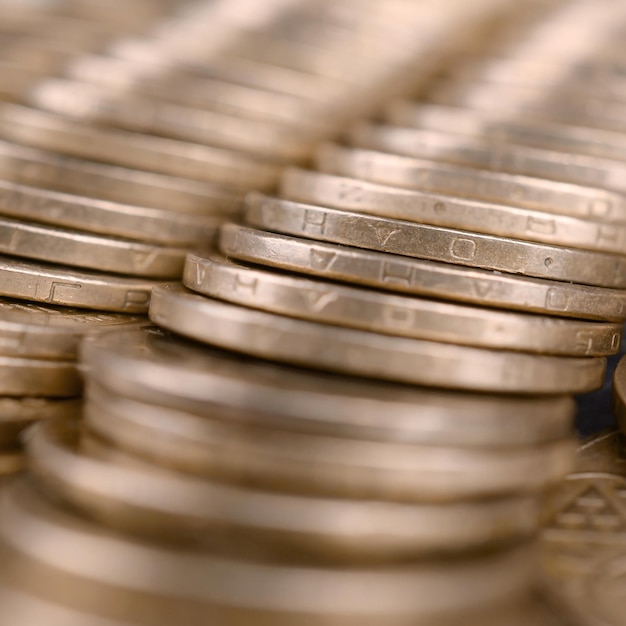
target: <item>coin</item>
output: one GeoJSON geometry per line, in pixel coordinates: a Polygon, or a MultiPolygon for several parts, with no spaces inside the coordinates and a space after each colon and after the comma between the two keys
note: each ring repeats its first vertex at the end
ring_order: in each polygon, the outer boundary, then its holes
{"type": "Polygon", "coordinates": [[[22,480],[7,487],[2,494],[3,515],[0,519],[0,530],[6,549],[2,555],[7,577],[20,581],[19,571],[28,572],[29,588],[54,588],[56,599],[85,597],[91,609],[153,625],[171,624],[172,614],[190,626],[204,624],[215,615],[230,616],[229,622],[242,624],[256,615],[266,623],[290,623],[303,616],[312,624],[328,623],[331,619],[364,624],[389,623],[398,625],[439,615],[452,615],[522,595],[529,586],[533,575],[533,550],[526,546],[435,562],[423,561],[397,566],[335,568],[252,561],[157,545],[105,530],[47,502],[22,480]],[[163,575],[155,579],[153,571],[161,571],[163,575]],[[128,602],[119,602],[119,597],[126,597],[128,602]],[[94,556],[84,559],[86,552],[94,556]]]}
{"type": "Polygon", "coordinates": [[[145,313],[148,308],[151,290],[156,282],[139,278],[135,278],[33,262],[11,257],[0,257],[0,294],[4,296],[49,304],[69,306],[115,312],[134,313],[145,313]]]}
{"type": "Polygon", "coordinates": [[[6,218],[0,218],[0,253],[9,255],[103,271],[152,278],[173,278],[181,275],[186,251],[182,248],[172,248],[128,240],[85,233],[78,231],[20,221],[6,218]]]}
{"type": "Polygon", "coordinates": [[[58,417],[64,417],[75,418],[79,416],[82,403],[80,399],[61,399],[26,397],[2,397],[0,401],[0,444],[4,447],[17,446],[20,442],[20,435],[35,422],[41,420],[46,420],[58,417]]]}
{"type": "Polygon", "coordinates": [[[471,232],[367,215],[357,212],[294,202],[251,192],[246,199],[245,219],[248,223],[259,228],[321,241],[453,264],[563,281],[568,281],[597,286],[620,288],[626,287],[626,256],[621,256],[480,234],[471,232]]]}
{"type": "Polygon", "coordinates": [[[225,255],[253,263],[341,281],[366,285],[389,291],[395,291],[489,306],[585,319],[623,320],[626,315],[626,291],[524,277],[381,253],[266,232],[234,224],[225,224],[220,230],[220,248],[225,255]]]}
{"type": "Polygon", "coordinates": [[[81,378],[77,370],[75,362],[70,361],[30,359],[13,357],[0,356],[0,396],[33,396],[70,397],[79,395],[82,387],[81,378]]]}
{"type": "Polygon", "coordinates": [[[269,427],[234,424],[221,425],[219,420],[212,420],[114,397],[91,387],[85,410],[86,421],[93,430],[117,446],[159,463],[199,475],[258,488],[284,490],[293,494],[313,493],[323,496],[414,502],[446,502],[533,492],[557,483],[572,468],[573,444],[569,437],[535,447],[511,447],[505,450],[487,448],[467,449],[462,446],[454,447],[366,441],[361,439],[287,432],[269,427]]]}
{"type": "Polygon", "coordinates": [[[188,254],[182,282],[186,287],[196,292],[233,303],[293,317],[394,335],[482,347],[574,356],[602,356],[619,352],[622,325],[584,322],[500,311],[390,294],[367,289],[345,286],[242,265],[215,253],[188,254]]]}
{"type": "Polygon", "coordinates": [[[145,323],[145,317],[106,313],[46,305],[0,298],[0,355],[32,358],[70,360],[77,358],[78,344],[85,335],[104,331],[119,326],[131,326],[145,323]]]}
{"type": "Polygon", "coordinates": [[[176,284],[155,286],[152,295],[149,314],[153,322],[179,334],[202,342],[268,359],[281,361],[319,369],[408,383],[481,391],[544,393],[568,393],[589,391],[601,387],[606,365],[604,359],[529,355],[504,351],[497,351],[382,335],[365,331],[318,324],[240,307],[196,295],[176,284]]]}
{"type": "Polygon", "coordinates": [[[357,438],[365,440],[474,447],[534,445],[568,437],[574,408],[571,399],[565,397],[493,396],[421,389],[377,381],[363,382],[352,378],[305,372],[275,364],[255,361],[233,354],[190,343],[154,329],[113,331],[102,337],[89,336],[81,345],[83,364],[88,374],[88,397],[92,381],[96,380],[117,395],[207,417],[215,416],[241,424],[266,425],[291,431],[357,438]]]}
{"type": "Polygon", "coordinates": [[[100,129],[45,112],[16,105],[5,103],[0,108],[0,135],[5,139],[41,149],[56,151],[63,154],[176,176],[244,188],[270,188],[274,186],[278,172],[277,166],[226,149],[195,144],[108,128],[100,129]]]}
{"type": "Polygon", "coordinates": [[[303,130],[283,128],[268,121],[249,120],[228,114],[197,108],[192,108],[136,95],[116,94],[107,89],[88,84],[68,81],[52,83],[43,81],[30,90],[27,101],[33,106],[79,120],[114,126],[128,130],[174,138],[206,145],[228,148],[286,163],[305,160],[312,150],[314,137],[305,135],[303,130]]]}
{"type": "Polygon", "coordinates": [[[0,175],[8,180],[26,185],[31,185],[128,204],[132,204],[170,211],[207,215],[232,213],[238,205],[237,196],[233,190],[198,181],[92,162],[0,141],[0,175]]]}
{"type": "Polygon", "coordinates": [[[33,474],[49,488],[68,502],[108,525],[186,544],[199,542],[206,545],[227,540],[230,534],[239,535],[242,541],[262,541],[279,554],[294,550],[317,559],[336,563],[385,562],[509,542],[531,534],[537,522],[537,502],[526,497],[445,504],[435,506],[364,500],[347,500],[282,493],[210,481],[171,471],[133,459],[127,464],[124,454],[105,445],[104,459],[91,458],[80,451],[78,426],[64,418],[39,425],[29,435],[27,447],[33,474]]]}
{"type": "Polygon", "coordinates": [[[617,366],[613,375],[612,406],[613,413],[616,418],[621,430],[626,431],[626,359],[622,357],[617,366]]]}
{"type": "Polygon", "coordinates": [[[170,246],[188,246],[210,242],[214,238],[220,219],[213,216],[199,216],[132,205],[110,202],[21,185],[6,181],[0,181],[0,215],[93,233],[107,235],[170,246]]]}
{"type": "MultiPolygon", "coordinates": [[[[620,192],[626,191],[626,166],[622,161],[570,153],[562,151],[508,143],[475,136],[442,131],[424,130],[420,128],[406,128],[398,126],[370,125],[365,124],[356,127],[351,136],[352,141],[360,147],[385,151],[413,157],[439,160],[477,168],[521,174],[554,180],[599,187],[620,192]]],[[[607,203],[600,202],[597,208],[597,216],[605,216],[607,203]]]]}
{"type": "MultiPolygon", "coordinates": [[[[433,160],[419,159],[370,150],[344,147],[338,144],[325,144],[318,150],[316,162],[318,169],[333,174],[379,183],[500,203],[514,207],[533,209],[533,213],[543,211],[550,214],[569,215],[601,222],[626,222],[626,204],[622,195],[602,189],[561,182],[557,184],[545,179],[456,165],[433,160]]],[[[546,221],[549,216],[542,215],[546,221]]]]}

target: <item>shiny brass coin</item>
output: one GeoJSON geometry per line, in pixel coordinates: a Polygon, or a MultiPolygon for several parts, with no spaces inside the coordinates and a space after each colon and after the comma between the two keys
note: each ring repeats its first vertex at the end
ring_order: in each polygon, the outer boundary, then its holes
{"type": "Polygon", "coordinates": [[[163,136],[210,146],[219,146],[286,163],[301,161],[310,155],[313,147],[313,138],[302,131],[281,127],[266,121],[251,120],[223,113],[183,106],[136,95],[123,95],[112,93],[106,88],[84,83],[57,80],[56,82],[43,81],[30,91],[28,101],[32,106],[83,121],[100,123],[138,132],[163,136]]]}
{"type": "Polygon", "coordinates": [[[78,424],[64,419],[38,425],[31,433],[26,444],[32,473],[57,495],[107,525],[184,543],[201,541],[206,544],[227,541],[224,531],[264,542],[280,552],[298,550],[299,554],[336,562],[380,562],[493,545],[531,535],[538,519],[536,500],[527,497],[434,505],[312,497],[242,487],[196,478],[133,459],[127,463],[124,454],[108,446],[100,453],[101,459],[88,458],[80,449],[78,424]]]}
{"type": "Polygon", "coordinates": [[[394,335],[481,347],[573,356],[603,356],[619,352],[622,330],[621,324],[593,323],[492,310],[398,295],[326,282],[250,267],[227,259],[216,253],[188,254],[182,282],[186,287],[198,293],[230,302],[288,316],[394,335]]]}
{"type": "Polygon", "coordinates": [[[111,201],[171,211],[204,215],[220,215],[232,213],[238,205],[237,196],[233,190],[216,186],[208,183],[92,162],[0,141],[0,175],[8,181],[62,191],[83,196],[96,197],[111,201]]]}
{"type": "Polygon", "coordinates": [[[144,317],[91,311],[12,300],[0,297],[0,355],[31,358],[68,360],[76,359],[79,341],[87,334],[102,332],[115,327],[139,325],[146,322],[144,317]]]}
{"type": "Polygon", "coordinates": [[[12,257],[0,257],[0,295],[8,297],[50,304],[126,313],[145,313],[148,308],[151,290],[155,283],[154,281],[97,272],[28,261],[12,257]]]}
{"type": "Polygon", "coordinates": [[[58,418],[79,418],[82,403],[80,399],[60,399],[25,397],[2,397],[0,401],[0,445],[7,447],[17,446],[20,442],[20,437],[25,430],[37,421],[58,418]]]}
{"type": "Polygon", "coordinates": [[[528,276],[607,287],[626,288],[626,256],[621,256],[534,243],[525,241],[479,234],[471,232],[367,215],[356,212],[301,203],[275,198],[252,192],[246,198],[245,220],[251,225],[271,231],[332,243],[441,262],[528,276]]]}
{"type": "Polygon", "coordinates": [[[534,551],[529,545],[442,561],[424,561],[394,566],[353,566],[342,568],[286,564],[262,560],[235,559],[191,549],[177,549],[136,539],[101,528],[48,502],[24,481],[16,481],[1,494],[3,513],[0,520],[0,533],[7,550],[3,555],[7,578],[20,579],[19,572],[24,572],[31,588],[54,589],[57,601],[69,597],[85,597],[90,609],[152,626],[171,624],[172,616],[189,626],[203,625],[217,616],[233,624],[245,624],[256,615],[264,623],[284,624],[306,619],[307,623],[379,624],[381,619],[387,623],[404,625],[433,616],[445,616],[480,608],[524,594],[533,578],[534,551]]]}
{"type": "Polygon", "coordinates": [[[464,230],[477,233],[514,238],[525,241],[622,254],[626,248],[626,223],[608,224],[598,221],[515,207],[508,203],[496,204],[471,199],[455,197],[454,193],[435,194],[418,190],[410,190],[307,170],[287,169],[281,180],[281,197],[304,203],[362,213],[369,215],[464,230]]]}
{"type": "Polygon", "coordinates": [[[408,103],[404,109],[396,109],[390,120],[401,125],[413,126],[412,120],[419,121],[419,127],[463,134],[479,135],[487,139],[562,151],[571,154],[579,154],[622,161],[626,159],[626,145],[622,133],[601,129],[538,121],[506,121],[492,120],[488,114],[481,115],[478,111],[440,105],[427,105],[426,115],[420,116],[419,104],[413,111],[408,103]]]}
{"type": "Polygon", "coordinates": [[[102,271],[152,278],[174,278],[182,273],[186,249],[160,246],[118,238],[108,237],[4,218],[0,218],[0,254],[8,255],[102,271]]]}
{"type": "Polygon", "coordinates": [[[584,319],[624,320],[626,316],[626,291],[517,276],[382,253],[276,234],[229,223],[220,228],[219,247],[225,255],[253,263],[351,283],[363,284],[381,289],[490,306],[584,319]]]}
{"type": "MultiPolygon", "coordinates": [[[[350,138],[357,146],[419,158],[431,159],[495,171],[501,171],[603,188],[620,192],[626,191],[626,165],[621,161],[529,146],[524,146],[458,133],[391,126],[361,125],[355,129],[350,138]]],[[[602,219],[609,214],[610,207],[602,200],[590,213],[602,219]]]]}
{"type": "Polygon", "coordinates": [[[153,322],[172,331],[201,342],[263,358],[326,370],[409,383],[470,390],[531,393],[568,393],[589,391],[601,387],[606,364],[604,359],[545,356],[480,349],[415,339],[385,336],[370,332],[313,323],[240,307],[196,295],[176,284],[156,286],[152,293],[149,315],[153,322]]]}
{"type": "Polygon", "coordinates": [[[513,447],[505,449],[422,446],[296,433],[260,426],[229,424],[130,400],[116,398],[92,385],[85,409],[87,422],[91,429],[117,446],[159,463],[201,476],[216,477],[247,486],[281,490],[299,494],[312,493],[322,496],[413,502],[446,502],[533,492],[555,484],[564,477],[573,465],[574,444],[569,437],[533,448],[513,447]]]}
{"type": "Polygon", "coordinates": [[[0,215],[83,231],[170,246],[186,246],[202,244],[212,241],[221,220],[216,216],[201,216],[117,203],[21,185],[6,181],[0,181],[0,215]]]}
{"type": "Polygon", "coordinates": [[[59,361],[19,358],[1,356],[0,361],[0,396],[33,396],[70,397],[79,395],[82,388],[81,378],[73,361],[59,361]]]}
{"type": "Polygon", "coordinates": [[[277,166],[228,150],[113,129],[100,129],[42,111],[5,103],[0,109],[0,135],[5,139],[37,148],[59,152],[63,154],[139,169],[242,188],[270,188],[274,186],[278,172],[277,166]]]}
{"type": "Polygon", "coordinates": [[[612,406],[613,413],[617,420],[618,424],[622,431],[626,432],[626,358],[622,356],[615,370],[613,377],[612,406]]]}
{"type": "Polygon", "coordinates": [[[573,402],[568,397],[496,396],[440,392],[375,381],[362,382],[352,378],[306,372],[254,360],[183,341],[154,328],[139,331],[125,330],[111,332],[102,337],[90,336],[82,344],[81,349],[84,367],[87,373],[88,397],[93,380],[103,384],[115,394],[213,419],[253,426],[265,425],[290,431],[378,441],[474,447],[535,445],[565,438],[570,432],[574,409],[573,402]]]}
{"type": "MultiPolygon", "coordinates": [[[[545,179],[456,165],[433,160],[419,159],[370,150],[345,147],[338,144],[326,144],[319,149],[316,160],[318,168],[328,173],[423,191],[483,200],[507,205],[507,209],[522,207],[533,210],[528,212],[511,211],[511,215],[523,215],[529,218],[526,227],[532,232],[538,229],[530,215],[549,225],[543,230],[549,232],[551,216],[544,213],[585,218],[590,227],[597,222],[626,222],[626,203],[622,195],[601,189],[563,182],[557,183],[545,179]]],[[[599,228],[610,237],[611,227],[598,224],[599,228]]]]}

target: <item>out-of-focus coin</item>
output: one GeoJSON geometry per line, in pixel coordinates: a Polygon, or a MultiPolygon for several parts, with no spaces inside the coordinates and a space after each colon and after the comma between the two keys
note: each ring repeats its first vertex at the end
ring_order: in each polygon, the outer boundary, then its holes
{"type": "Polygon", "coordinates": [[[317,497],[282,493],[215,482],[168,470],[135,459],[127,463],[124,454],[102,443],[101,459],[91,458],[80,451],[78,425],[67,420],[56,420],[37,426],[29,435],[27,449],[33,474],[62,498],[109,525],[182,543],[199,542],[209,544],[227,540],[222,533],[240,535],[242,541],[255,537],[282,553],[295,549],[301,554],[335,562],[356,561],[381,562],[510,542],[532,533],[538,520],[535,499],[523,497],[433,505],[317,497]]]}
{"type": "Polygon", "coordinates": [[[534,445],[564,438],[570,432],[574,406],[568,397],[500,396],[440,392],[375,381],[362,382],[355,379],[296,370],[193,344],[153,329],[138,331],[113,331],[102,337],[88,337],[81,345],[83,364],[88,373],[88,397],[90,381],[96,380],[119,395],[209,418],[214,417],[243,424],[266,425],[292,431],[379,441],[474,447],[534,445]]]}
{"type": "Polygon", "coordinates": [[[11,257],[0,257],[0,295],[12,298],[22,299],[49,304],[78,307],[106,311],[129,313],[145,313],[148,308],[151,290],[156,283],[154,281],[103,273],[33,262],[11,257]]]}
{"type": "Polygon", "coordinates": [[[279,170],[278,166],[234,151],[109,128],[102,129],[42,111],[5,103],[0,108],[0,135],[6,139],[42,149],[56,151],[63,154],[176,176],[238,187],[266,189],[275,185],[279,170]]]}
{"type": "Polygon", "coordinates": [[[365,331],[318,324],[240,307],[196,295],[177,284],[155,286],[152,295],[149,314],[154,323],[187,337],[223,348],[246,353],[258,357],[338,372],[417,384],[481,391],[544,393],[568,393],[590,391],[601,386],[606,364],[605,359],[545,356],[482,349],[382,335],[365,331]]]}
{"type": "Polygon", "coordinates": [[[26,459],[25,455],[22,451],[11,449],[6,450],[0,450],[0,478],[20,471],[26,467],[26,459]]]}
{"type": "Polygon", "coordinates": [[[55,418],[76,418],[80,415],[81,399],[61,399],[26,397],[13,398],[9,397],[0,398],[0,445],[7,447],[16,446],[19,442],[20,437],[24,430],[37,421],[55,418]]]}
{"type": "Polygon", "coordinates": [[[259,228],[321,241],[453,264],[562,281],[568,281],[598,286],[620,288],[626,287],[626,256],[579,250],[475,233],[471,232],[367,215],[356,212],[306,204],[252,193],[247,196],[245,215],[246,221],[259,228]]]}
{"type": "Polygon", "coordinates": [[[626,294],[624,290],[609,289],[512,275],[393,255],[271,233],[235,224],[226,224],[220,228],[220,248],[225,255],[253,263],[346,282],[362,284],[387,290],[472,303],[482,305],[584,319],[595,319],[621,321],[626,317],[626,294]]]}
{"type": "Polygon", "coordinates": [[[117,203],[21,185],[6,181],[0,181],[0,215],[89,232],[172,246],[183,246],[210,242],[214,237],[219,221],[219,217],[194,215],[152,208],[117,203]]]}
{"type": "Polygon", "coordinates": [[[30,91],[28,101],[34,106],[83,121],[100,123],[138,132],[153,134],[196,143],[233,149],[285,163],[303,161],[313,150],[313,137],[302,130],[284,128],[267,121],[251,120],[223,113],[183,106],[136,95],[115,94],[106,89],[84,83],[72,83],[67,81],[54,83],[42,82],[30,91]]]}
{"type": "Polygon", "coordinates": [[[435,194],[418,190],[407,190],[351,178],[335,176],[313,171],[291,169],[286,171],[281,180],[281,196],[290,200],[382,217],[451,228],[478,233],[562,246],[622,254],[626,248],[626,224],[608,224],[598,221],[517,207],[505,202],[498,204],[465,198],[461,199],[452,194],[435,194]]]}
{"type": "Polygon", "coordinates": [[[70,397],[79,395],[82,388],[81,378],[73,361],[61,361],[19,358],[1,356],[0,361],[0,396],[33,396],[70,397]]]}
{"type": "Polygon", "coordinates": [[[118,326],[134,325],[145,323],[144,317],[81,310],[67,307],[58,307],[0,298],[0,355],[32,358],[70,360],[77,357],[78,344],[84,335],[100,332],[118,326]]]}
{"type": "Polygon", "coordinates": [[[404,296],[336,284],[242,265],[215,253],[201,254],[188,254],[182,282],[189,289],[208,296],[283,315],[388,334],[482,347],[574,356],[603,356],[618,352],[621,343],[622,325],[559,319],[535,315],[506,312],[404,296]]]}
{"type": "Polygon", "coordinates": [[[49,503],[24,481],[15,481],[2,492],[3,513],[0,519],[0,532],[7,551],[2,554],[6,578],[20,579],[19,571],[28,572],[29,587],[54,589],[54,597],[61,602],[69,596],[86,598],[89,609],[153,626],[171,624],[173,618],[191,626],[203,625],[217,615],[231,623],[243,623],[256,615],[264,623],[284,624],[301,618],[312,624],[322,624],[334,619],[373,626],[382,620],[396,626],[439,615],[453,615],[523,595],[533,579],[534,550],[528,545],[435,562],[426,560],[395,566],[356,566],[340,568],[235,559],[190,549],[177,549],[131,538],[100,527],[49,503]],[[164,574],[155,579],[154,571],[164,574]],[[120,596],[129,601],[120,603],[120,596]]]}
{"type": "Polygon", "coordinates": [[[615,370],[613,377],[613,385],[612,406],[613,412],[622,431],[626,433],[626,358],[622,357],[615,370]]]}
{"type": "Polygon", "coordinates": [[[373,182],[450,195],[496,202],[513,207],[523,207],[552,214],[569,215],[604,222],[626,222],[626,203],[622,195],[602,189],[562,182],[556,182],[540,178],[474,168],[425,159],[419,159],[370,150],[345,147],[338,144],[324,144],[317,153],[317,167],[323,171],[338,175],[362,179],[373,182]]]}
{"type": "MultiPolygon", "coordinates": [[[[432,159],[491,170],[521,174],[554,180],[599,187],[620,192],[626,191],[626,164],[622,161],[529,146],[516,145],[501,141],[487,140],[486,138],[449,132],[392,126],[360,125],[353,132],[351,136],[353,142],[361,147],[395,153],[420,158],[432,159]]],[[[592,214],[604,219],[607,207],[602,201],[592,214]]]]}
{"type": "Polygon", "coordinates": [[[86,421],[92,429],[118,446],[151,459],[201,476],[222,477],[248,486],[349,498],[422,502],[446,502],[533,492],[557,483],[572,468],[574,443],[568,438],[533,447],[512,447],[502,450],[455,447],[417,446],[410,444],[366,441],[349,438],[296,433],[260,426],[229,424],[222,426],[220,422],[125,399],[116,399],[92,386],[86,408],[86,421]]]}
{"type": "Polygon", "coordinates": [[[97,270],[151,278],[173,278],[179,276],[182,272],[186,250],[182,248],[173,248],[117,238],[103,236],[4,218],[0,218],[0,253],[15,256],[97,270]]]}
{"type": "Polygon", "coordinates": [[[198,181],[86,161],[11,143],[0,141],[0,175],[9,181],[119,202],[169,211],[206,215],[232,213],[239,203],[237,196],[233,190],[198,181]]]}

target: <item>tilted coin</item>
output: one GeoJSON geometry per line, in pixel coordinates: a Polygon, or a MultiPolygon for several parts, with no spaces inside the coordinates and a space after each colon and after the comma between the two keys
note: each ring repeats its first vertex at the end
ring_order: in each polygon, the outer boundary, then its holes
{"type": "Polygon", "coordinates": [[[389,561],[396,559],[497,544],[531,535],[537,522],[536,502],[526,497],[433,505],[407,504],[369,500],[348,500],[288,494],[209,481],[137,461],[125,464],[124,454],[110,447],[102,460],[91,458],[80,451],[78,425],[67,420],[56,420],[38,426],[28,435],[27,450],[33,475],[65,500],[108,525],[182,543],[197,542],[208,544],[227,540],[222,535],[225,528],[243,541],[250,538],[262,541],[278,552],[297,549],[300,554],[314,554],[316,558],[334,562],[389,561]]]}
{"type": "Polygon", "coordinates": [[[533,492],[558,483],[573,466],[574,444],[570,437],[534,447],[512,447],[502,450],[393,443],[296,433],[260,426],[229,424],[123,399],[116,399],[91,387],[85,410],[86,421],[90,428],[117,446],[158,462],[201,476],[211,477],[253,487],[282,490],[298,494],[313,493],[322,496],[413,502],[446,502],[533,492]]]}
{"type": "Polygon", "coordinates": [[[171,246],[185,246],[209,242],[213,239],[220,220],[217,216],[203,216],[117,203],[21,185],[6,181],[0,181],[0,215],[94,233],[171,246]]]}
{"type": "Polygon", "coordinates": [[[0,175],[7,180],[26,185],[31,185],[128,204],[151,207],[157,209],[203,215],[224,214],[232,213],[238,205],[237,195],[234,190],[199,181],[82,160],[11,143],[0,141],[0,175]]]}
{"type": "Polygon", "coordinates": [[[0,218],[0,254],[4,254],[89,269],[152,278],[173,278],[181,275],[186,249],[160,246],[129,240],[98,235],[4,218],[0,218]]]}
{"type": "MultiPolygon", "coordinates": [[[[626,166],[623,161],[571,153],[564,151],[512,144],[507,142],[491,140],[481,137],[450,132],[379,125],[360,125],[351,134],[352,142],[361,147],[379,150],[420,158],[432,159],[496,171],[501,171],[603,188],[621,192],[626,191],[626,166]]],[[[602,200],[595,208],[592,204],[590,215],[605,219],[611,207],[602,200]]]]}
{"type": "Polygon", "coordinates": [[[150,280],[116,275],[28,261],[13,257],[0,257],[0,295],[8,297],[50,304],[126,313],[145,313],[148,308],[151,290],[156,283],[150,280]]]}
{"type": "Polygon", "coordinates": [[[253,226],[286,234],[327,242],[447,263],[543,278],[607,287],[626,288],[626,256],[579,250],[475,233],[471,232],[367,215],[357,212],[289,201],[252,192],[246,198],[245,220],[253,226]]]}
{"type": "Polygon", "coordinates": [[[79,342],[85,335],[104,331],[119,326],[136,325],[145,323],[145,317],[100,312],[47,305],[8,299],[0,297],[0,355],[33,358],[70,360],[76,358],[79,342]]]}
{"type": "Polygon", "coordinates": [[[0,136],[8,140],[47,150],[128,167],[204,181],[246,188],[270,188],[274,186],[278,172],[278,166],[229,150],[108,128],[101,129],[38,110],[5,103],[0,108],[0,136]]]}
{"type": "MultiPolygon", "coordinates": [[[[414,158],[371,150],[345,147],[338,144],[326,144],[318,150],[316,162],[319,169],[328,173],[408,188],[500,203],[514,207],[523,207],[552,214],[569,215],[604,222],[626,222],[626,202],[623,196],[606,190],[563,182],[558,183],[542,178],[456,165],[440,161],[414,158]]],[[[529,230],[533,226],[529,220],[529,230]]],[[[608,226],[605,232],[610,233],[608,226]]],[[[550,218],[543,216],[546,221],[550,218]]]]}
{"type": "Polygon", "coordinates": [[[88,397],[94,380],[112,390],[114,394],[210,418],[232,421],[236,424],[267,425],[289,431],[357,438],[365,440],[474,447],[534,445],[565,438],[570,432],[574,406],[568,397],[496,396],[435,391],[376,381],[364,382],[351,378],[297,370],[190,343],[154,329],[112,331],[105,336],[89,336],[81,345],[83,365],[87,373],[88,397]]]}
{"type": "Polygon", "coordinates": [[[303,160],[312,152],[313,138],[302,131],[281,127],[266,121],[249,120],[228,114],[183,106],[136,95],[123,95],[112,93],[108,89],[85,83],[58,81],[42,81],[29,93],[28,102],[36,107],[83,121],[95,122],[144,133],[164,136],[195,143],[228,148],[282,162],[294,162],[303,160]]]}
{"type": "Polygon", "coordinates": [[[576,318],[621,321],[626,317],[626,291],[504,274],[496,272],[422,260],[277,234],[229,223],[220,228],[219,246],[225,255],[253,263],[351,283],[363,284],[381,289],[498,307],[576,318]]]}
{"type": "Polygon", "coordinates": [[[615,370],[613,377],[612,406],[613,413],[617,420],[619,427],[626,433],[626,357],[622,357],[619,362],[615,370]]]}
{"type": "Polygon", "coordinates": [[[0,396],[31,396],[70,397],[79,395],[82,388],[82,382],[74,361],[46,360],[0,356],[0,396]]]}
{"type": "Polygon", "coordinates": [[[246,266],[215,253],[187,255],[182,283],[193,291],[230,302],[288,316],[394,335],[482,347],[574,356],[604,356],[619,351],[623,325],[559,319],[535,315],[506,312],[404,296],[337,284],[246,266]]]}
{"type": "Polygon", "coordinates": [[[310,624],[322,624],[334,619],[369,625],[380,623],[405,624],[438,615],[448,615],[479,608],[524,594],[530,585],[534,570],[534,551],[528,544],[494,552],[433,562],[428,560],[393,566],[356,566],[335,568],[226,557],[192,549],[178,549],[137,539],[102,528],[44,500],[26,481],[16,481],[1,493],[3,509],[0,519],[0,533],[5,547],[2,556],[6,577],[16,577],[19,571],[28,572],[29,585],[41,589],[53,579],[57,598],[62,600],[70,591],[89,600],[88,607],[153,626],[171,624],[172,616],[191,626],[204,625],[218,615],[232,623],[244,624],[254,616],[267,623],[282,624],[305,618],[310,624]],[[120,605],[120,596],[129,600],[120,605]],[[163,573],[155,578],[154,571],[163,573]]]}
{"type": "Polygon", "coordinates": [[[2,397],[0,401],[0,445],[7,447],[19,445],[21,434],[36,421],[58,418],[79,418],[82,403],[80,399],[62,399],[27,397],[2,397]]]}
{"type": "Polygon", "coordinates": [[[569,153],[586,155],[623,161],[626,157],[626,145],[622,133],[601,129],[538,121],[524,122],[491,120],[487,114],[482,115],[477,111],[441,105],[425,105],[425,115],[421,115],[420,104],[412,105],[407,104],[394,110],[390,120],[397,124],[410,126],[414,125],[432,130],[440,130],[464,134],[479,135],[488,139],[557,150],[569,153]]]}
{"type": "Polygon", "coordinates": [[[362,213],[369,215],[464,230],[477,233],[514,238],[525,241],[622,254],[626,248],[626,223],[608,224],[598,221],[517,207],[506,201],[500,204],[455,197],[454,193],[436,194],[419,190],[405,189],[307,170],[289,169],[282,176],[280,191],[283,198],[300,202],[362,213]]]}
{"type": "Polygon", "coordinates": [[[543,356],[466,347],[423,340],[386,336],[370,332],[314,323],[236,306],[193,294],[179,285],[170,284],[155,287],[152,293],[149,315],[154,323],[195,340],[259,357],[325,370],[410,383],[479,391],[546,393],[568,393],[589,391],[601,387],[606,364],[603,358],[586,358],[543,356]]]}

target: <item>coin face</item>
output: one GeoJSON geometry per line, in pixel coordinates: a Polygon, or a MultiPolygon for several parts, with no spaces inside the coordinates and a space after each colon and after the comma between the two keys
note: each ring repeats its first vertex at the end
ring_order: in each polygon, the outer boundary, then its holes
{"type": "Polygon", "coordinates": [[[487,309],[401,296],[314,280],[255,268],[231,261],[214,253],[202,256],[191,254],[187,256],[182,284],[192,290],[222,300],[283,315],[399,336],[420,338],[465,345],[565,355],[601,356],[618,352],[621,339],[621,325],[582,322],[530,315],[504,313],[487,309]]]}
{"type": "Polygon", "coordinates": [[[361,438],[365,440],[476,447],[534,445],[568,437],[574,408],[571,399],[564,397],[488,395],[442,392],[375,381],[363,382],[353,378],[327,375],[317,372],[303,372],[190,343],[155,329],[123,330],[107,333],[106,337],[88,337],[81,346],[82,358],[90,380],[96,380],[115,393],[130,398],[206,417],[217,415],[244,424],[269,424],[285,430],[361,438]]]}
{"type": "Polygon", "coordinates": [[[360,212],[336,209],[290,201],[252,193],[246,199],[245,220],[253,226],[272,231],[316,240],[434,261],[542,278],[615,288],[626,287],[626,258],[622,256],[535,243],[416,223],[367,215],[360,212]]]}
{"type": "Polygon", "coordinates": [[[227,256],[260,265],[351,283],[361,284],[385,290],[495,307],[586,319],[623,320],[626,316],[626,291],[511,275],[394,255],[272,233],[228,222],[220,228],[219,244],[221,251],[227,256]]]}

